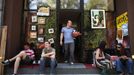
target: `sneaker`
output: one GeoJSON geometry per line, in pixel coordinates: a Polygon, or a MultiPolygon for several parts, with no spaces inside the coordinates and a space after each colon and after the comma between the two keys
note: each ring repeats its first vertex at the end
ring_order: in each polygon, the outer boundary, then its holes
{"type": "Polygon", "coordinates": [[[64,63],[68,63],[67,59],[66,61],[65,59],[64,63]]]}
{"type": "Polygon", "coordinates": [[[2,64],[6,65],[10,64],[10,61],[8,60],[4,60],[6,61],[2,61],[2,64]]]}
{"type": "Polygon", "coordinates": [[[69,64],[73,65],[75,63],[72,62],[69,64]]]}
{"type": "Polygon", "coordinates": [[[40,64],[40,60],[38,60],[38,64],[40,64]]]}
{"type": "Polygon", "coordinates": [[[34,59],[33,64],[36,64],[36,61],[34,59]]]}
{"type": "Polygon", "coordinates": [[[18,75],[16,74],[11,74],[14,75],[18,75]]]}

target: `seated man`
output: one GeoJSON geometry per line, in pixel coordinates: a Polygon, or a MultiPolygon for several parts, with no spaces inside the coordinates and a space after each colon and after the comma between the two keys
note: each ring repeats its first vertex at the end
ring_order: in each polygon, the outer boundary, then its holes
{"type": "Polygon", "coordinates": [[[117,47],[116,54],[118,57],[118,58],[115,62],[115,67],[117,72],[124,74],[125,70],[128,74],[132,74],[133,66],[133,61],[132,60],[124,49],[123,45],[122,44],[118,44],[117,47]]]}
{"type": "Polygon", "coordinates": [[[24,44],[24,50],[23,50],[18,54],[14,57],[10,59],[8,59],[2,62],[2,63],[6,65],[11,64],[9,63],[15,60],[14,67],[14,71],[13,75],[16,75],[17,73],[18,68],[21,60],[22,60],[27,63],[28,62],[32,62],[30,61],[34,60],[35,54],[34,56],[34,51],[30,49],[30,45],[31,44],[28,43],[24,44]]]}
{"type": "Polygon", "coordinates": [[[50,42],[46,41],[45,43],[45,47],[42,51],[41,57],[40,60],[40,70],[42,73],[45,69],[45,62],[48,58],[50,60],[50,64],[51,68],[50,73],[54,73],[55,71],[56,59],[55,58],[56,52],[55,54],[55,49],[51,47],[51,46],[50,42]]]}

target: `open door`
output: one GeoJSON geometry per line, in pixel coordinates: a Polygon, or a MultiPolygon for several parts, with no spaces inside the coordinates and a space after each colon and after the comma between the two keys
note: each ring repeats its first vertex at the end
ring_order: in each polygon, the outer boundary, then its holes
{"type": "MultiPolygon", "coordinates": [[[[58,30],[59,36],[58,38],[60,38],[60,36],[61,30],[63,26],[66,26],[67,21],[70,20],[72,21],[73,25],[73,26],[76,30],[81,32],[81,12],[77,10],[71,10],[67,9],[69,10],[63,9],[59,11],[59,16],[57,16],[58,18],[58,24],[57,24],[59,28],[58,30]]],[[[81,57],[81,46],[82,48],[81,41],[81,37],[77,37],[76,39],[75,37],[75,49],[74,53],[75,57],[74,55],[75,59],[75,62],[79,62],[81,57]]],[[[63,57],[64,53],[64,48],[62,47],[58,47],[60,48],[60,52],[58,53],[56,54],[58,54],[57,57],[59,60],[57,60],[63,62],[64,58],[63,59],[64,55],[63,57]]],[[[60,42],[60,39],[59,40],[60,42]]]]}

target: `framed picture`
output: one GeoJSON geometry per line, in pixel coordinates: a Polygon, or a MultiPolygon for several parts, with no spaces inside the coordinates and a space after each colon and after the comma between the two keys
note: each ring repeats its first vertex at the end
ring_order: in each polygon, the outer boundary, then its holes
{"type": "Polygon", "coordinates": [[[30,38],[37,38],[37,32],[30,32],[30,38]]]}
{"type": "Polygon", "coordinates": [[[38,42],[41,42],[39,43],[44,42],[44,37],[38,37],[38,42]]]}
{"type": "Polygon", "coordinates": [[[38,28],[38,33],[39,35],[43,35],[44,33],[44,28],[40,26],[38,28]]]}
{"type": "Polygon", "coordinates": [[[37,22],[37,16],[32,16],[32,22],[37,22]]]}
{"type": "Polygon", "coordinates": [[[45,17],[38,17],[38,24],[45,24],[45,17]]]}
{"type": "Polygon", "coordinates": [[[37,26],[35,25],[31,25],[31,31],[36,31],[37,30],[37,26]]]}
{"type": "Polygon", "coordinates": [[[106,28],[105,15],[105,11],[100,9],[92,9],[91,12],[91,28],[95,28],[93,29],[100,28],[106,28]]]}
{"type": "Polygon", "coordinates": [[[42,6],[43,7],[39,7],[38,10],[37,15],[40,16],[49,16],[50,14],[50,7],[46,7],[42,6]]]}
{"type": "Polygon", "coordinates": [[[54,39],[52,38],[48,39],[48,40],[51,44],[54,43],[54,39]]]}
{"type": "Polygon", "coordinates": [[[53,28],[49,28],[51,29],[48,29],[49,34],[50,33],[54,33],[54,29],[53,28]]]}

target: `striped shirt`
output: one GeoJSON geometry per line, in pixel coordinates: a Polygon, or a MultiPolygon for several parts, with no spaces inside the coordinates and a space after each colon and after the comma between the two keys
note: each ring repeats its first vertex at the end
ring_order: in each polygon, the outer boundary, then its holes
{"type": "Polygon", "coordinates": [[[35,55],[34,56],[34,51],[29,49],[28,50],[24,50],[26,54],[27,55],[32,59],[34,59],[35,55]]]}

